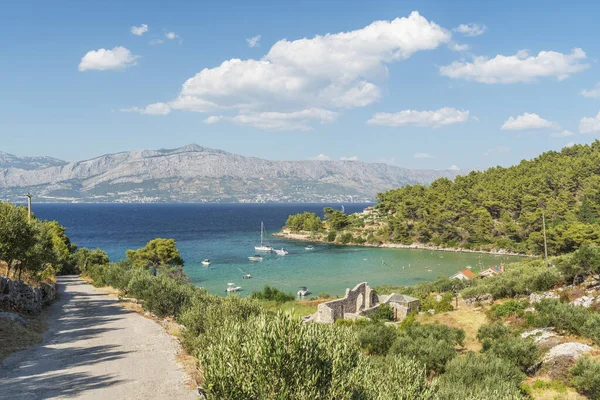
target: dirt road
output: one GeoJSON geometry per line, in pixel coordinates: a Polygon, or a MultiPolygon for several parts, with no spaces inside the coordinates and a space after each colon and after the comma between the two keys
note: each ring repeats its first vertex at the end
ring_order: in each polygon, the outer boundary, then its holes
{"type": "Polygon", "coordinates": [[[178,349],[176,341],[158,324],[133,312],[122,308],[114,297],[101,293],[88,284],[73,276],[58,278],[59,299],[50,306],[48,320],[49,328],[43,343],[12,355],[4,360],[0,369],[0,397],[8,399],[38,399],[63,398],[120,400],[125,399],[195,399],[195,395],[185,384],[187,377],[174,358],[178,349]]]}

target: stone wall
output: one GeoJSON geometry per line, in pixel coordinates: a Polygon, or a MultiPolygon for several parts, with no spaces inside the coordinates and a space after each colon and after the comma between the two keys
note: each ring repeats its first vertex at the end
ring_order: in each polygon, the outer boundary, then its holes
{"type": "Polygon", "coordinates": [[[332,323],[339,318],[344,318],[348,314],[360,314],[363,310],[372,308],[380,301],[376,293],[366,282],[362,282],[351,289],[346,289],[346,295],[342,298],[319,304],[316,314],[314,319],[319,322],[326,323],[332,323]]]}
{"type": "Polygon", "coordinates": [[[0,307],[25,312],[35,312],[41,310],[43,306],[55,299],[56,295],[56,290],[54,285],[42,283],[39,287],[33,287],[24,283],[23,281],[16,281],[0,276],[0,307]]]}

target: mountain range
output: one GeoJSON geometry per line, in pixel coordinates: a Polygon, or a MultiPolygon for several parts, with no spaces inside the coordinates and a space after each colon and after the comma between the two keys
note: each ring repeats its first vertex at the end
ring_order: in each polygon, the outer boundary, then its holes
{"type": "Polygon", "coordinates": [[[177,149],[145,150],[110,154],[79,162],[68,162],[49,157],[22,157],[0,152],[0,199],[8,201],[22,201],[24,193],[30,192],[38,202],[293,202],[361,202],[372,201],[377,193],[409,184],[427,184],[440,177],[454,178],[461,171],[449,170],[415,170],[401,168],[381,163],[366,163],[358,161],[273,161],[252,157],[247,157],[192,144],[177,149]]]}

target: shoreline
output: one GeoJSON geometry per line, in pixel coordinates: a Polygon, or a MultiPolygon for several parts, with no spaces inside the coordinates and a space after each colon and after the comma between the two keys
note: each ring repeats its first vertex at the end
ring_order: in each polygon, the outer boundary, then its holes
{"type": "Polygon", "coordinates": [[[529,255],[504,251],[497,251],[475,250],[460,248],[448,248],[430,245],[418,244],[413,244],[409,245],[393,243],[372,244],[366,243],[363,244],[351,243],[346,244],[329,242],[322,238],[311,238],[310,234],[298,233],[293,233],[285,231],[281,231],[273,234],[272,236],[288,240],[309,242],[314,243],[322,243],[345,246],[347,246],[381,248],[402,249],[411,249],[436,251],[470,253],[494,255],[500,255],[524,257],[534,257],[533,255],[529,255]]]}

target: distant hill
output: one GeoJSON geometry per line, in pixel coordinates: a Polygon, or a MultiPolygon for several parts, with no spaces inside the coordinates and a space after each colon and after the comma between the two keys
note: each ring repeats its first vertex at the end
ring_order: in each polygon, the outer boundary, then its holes
{"type": "Polygon", "coordinates": [[[110,154],[83,161],[68,163],[47,157],[28,158],[2,153],[0,168],[0,198],[7,200],[21,199],[25,192],[32,192],[36,201],[57,202],[361,202],[374,200],[377,193],[409,184],[427,184],[440,177],[454,178],[458,172],[450,170],[411,170],[383,164],[372,164],[355,161],[272,161],[251,157],[246,157],[195,145],[189,145],[175,149],[147,150],[110,154]]]}

